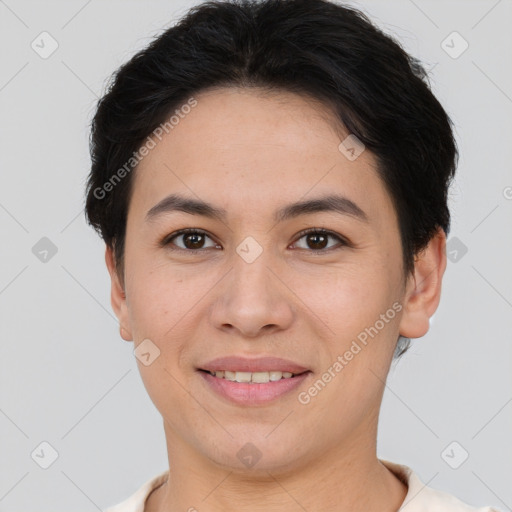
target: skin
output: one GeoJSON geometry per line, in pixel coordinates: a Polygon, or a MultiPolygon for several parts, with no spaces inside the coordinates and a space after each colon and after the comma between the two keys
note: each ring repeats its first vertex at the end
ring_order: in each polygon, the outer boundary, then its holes
{"type": "Polygon", "coordinates": [[[264,95],[259,89],[221,88],[194,95],[199,104],[145,157],[134,174],[134,187],[128,213],[123,277],[117,274],[111,249],[106,249],[106,262],[110,273],[112,306],[120,322],[121,336],[137,345],[149,338],[161,352],[149,367],[136,360],[147,392],[163,418],[170,469],[169,480],[150,495],[145,511],[257,512],[290,511],[397,511],[404,500],[408,489],[376,456],[377,423],[386,379],[398,335],[415,338],[425,335],[440,299],[442,277],[446,266],[445,233],[440,229],[426,249],[417,255],[414,272],[407,277],[402,274],[401,244],[396,215],[390,197],[377,174],[375,157],[367,150],[352,162],[337,149],[346,134],[326,107],[310,99],[290,93],[264,95]],[[265,405],[239,407],[211,392],[196,369],[200,364],[224,355],[275,356],[294,360],[312,371],[299,389],[265,405]],[[309,389],[362,332],[398,301],[403,308],[306,406],[298,402],[298,393],[309,389]],[[302,199],[310,199],[334,192],[347,196],[365,212],[369,222],[332,212],[317,212],[277,223],[271,218],[275,209],[302,199]],[[147,211],[172,192],[204,200],[228,211],[226,222],[180,212],[170,212],[146,222],[147,211]],[[249,265],[235,250],[250,235],[262,248],[262,254],[249,265]],[[305,228],[325,228],[351,241],[348,246],[331,237],[323,246],[313,236],[297,236],[305,228]],[[163,247],[158,242],[181,228],[198,228],[209,234],[198,242],[181,235],[163,247]],[[263,454],[257,464],[248,469],[236,454],[249,441],[263,454]]]}

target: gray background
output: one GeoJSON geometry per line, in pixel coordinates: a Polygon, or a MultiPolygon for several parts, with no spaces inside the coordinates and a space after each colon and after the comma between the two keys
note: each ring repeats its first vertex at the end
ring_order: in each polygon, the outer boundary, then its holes
{"type": "MultiPolygon", "coordinates": [[[[88,170],[88,127],[96,101],[104,89],[108,75],[197,1],[48,1],[0,0],[0,39],[3,63],[0,70],[1,148],[0,226],[2,237],[0,249],[0,511],[94,511],[124,500],[147,480],[168,467],[161,417],[145,392],[132,352],[133,344],[122,341],[110,304],[108,275],[104,264],[102,243],[83,218],[84,183],[88,170]],[[32,49],[31,41],[49,51],[51,41],[38,36],[46,30],[59,46],[47,59],[32,49]],[[39,466],[51,463],[51,449],[40,443],[47,441],[59,455],[47,470],[39,466]],[[43,237],[47,237],[58,251],[53,252],[43,237]]],[[[512,504],[512,221],[511,122],[512,1],[369,1],[355,2],[387,32],[396,35],[408,51],[422,59],[430,71],[434,91],[454,120],[461,156],[458,175],[449,195],[454,227],[448,238],[450,254],[440,307],[432,319],[431,328],[391,370],[382,408],[378,450],[379,457],[411,466],[428,485],[451,493],[470,504],[511,510],[512,504]],[[470,46],[460,55],[464,42],[450,33],[457,31],[470,46]],[[467,450],[470,458],[453,470],[462,460],[467,450]]]]}

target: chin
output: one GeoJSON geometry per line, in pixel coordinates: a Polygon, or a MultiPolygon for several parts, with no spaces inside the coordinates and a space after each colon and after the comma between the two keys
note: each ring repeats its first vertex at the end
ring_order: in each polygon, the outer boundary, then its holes
{"type": "Polygon", "coordinates": [[[275,439],[270,439],[274,433],[269,438],[264,438],[273,430],[266,428],[264,434],[252,437],[245,434],[238,437],[236,435],[225,444],[221,443],[216,444],[217,450],[212,453],[211,442],[205,448],[204,455],[216,465],[227,471],[243,474],[247,473],[253,476],[260,476],[269,477],[268,473],[285,472],[296,470],[301,461],[305,462],[304,454],[298,453],[297,448],[300,444],[300,436],[297,434],[297,442],[292,442],[293,436],[286,435],[287,443],[276,435],[275,439]]]}

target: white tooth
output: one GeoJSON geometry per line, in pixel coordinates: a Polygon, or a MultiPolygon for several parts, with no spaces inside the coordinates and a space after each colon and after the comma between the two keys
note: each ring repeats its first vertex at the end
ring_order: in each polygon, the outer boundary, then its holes
{"type": "Polygon", "coordinates": [[[273,371],[267,372],[234,372],[226,370],[227,371],[217,371],[213,372],[217,378],[224,378],[228,380],[243,383],[266,383],[270,381],[277,381],[283,378],[291,378],[294,374],[290,372],[273,371]]]}
{"type": "Polygon", "coordinates": [[[269,382],[270,379],[269,372],[256,372],[252,373],[252,382],[259,383],[265,383],[269,382]]]}
{"type": "Polygon", "coordinates": [[[238,382],[250,382],[251,380],[251,372],[236,372],[236,375],[235,380],[238,382]]]}
{"type": "Polygon", "coordinates": [[[225,371],[224,374],[224,378],[231,381],[235,381],[236,379],[236,373],[234,372],[229,371],[225,371]]]}

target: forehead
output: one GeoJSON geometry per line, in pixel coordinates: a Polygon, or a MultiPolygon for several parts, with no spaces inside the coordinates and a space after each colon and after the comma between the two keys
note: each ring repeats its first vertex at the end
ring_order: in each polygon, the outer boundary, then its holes
{"type": "Polygon", "coordinates": [[[334,193],[343,194],[363,208],[370,218],[379,223],[394,215],[389,197],[377,173],[375,157],[366,149],[355,159],[349,159],[346,152],[340,150],[340,144],[349,134],[324,104],[307,97],[285,92],[269,94],[259,89],[234,89],[230,88],[204,91],[193,96],[197,104],[192,108],[175,111],[175,123],[148,154],[139,164],[134,177],[133,208],[148,210],[170,193],[178,192],[214,203],[236,214],[238,210],[261,216],[261,210],[268,211],[269,217],[281,204],[334,193]],[[270,212],[269,204],[276,206],[270,212]]]}

